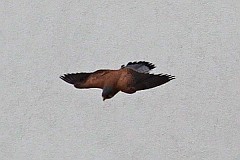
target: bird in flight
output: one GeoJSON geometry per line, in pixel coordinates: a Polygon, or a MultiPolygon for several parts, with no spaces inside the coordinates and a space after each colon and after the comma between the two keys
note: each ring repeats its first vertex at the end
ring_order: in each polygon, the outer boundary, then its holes
{"type": "Polygon", "coordinates": [[[126,65],[122,65],[120,69],[115,70],[105,69],[98,70],[94,72],[88,73],[83,72],[81,73],[75,73],[65,74],[62,76],[60,76],[61,79],[79,89],[99,88],[102,89],[102,95],[103,101],[109,99],[113,97],[120,91],[128,94],[132,94],[139,91],[156,87],[166,83],[175,78],[176,77],[166,74],[150,74],[149,71],[155,68],[155,65],[149,62],[143,61],[130,62],[126,65]]]}

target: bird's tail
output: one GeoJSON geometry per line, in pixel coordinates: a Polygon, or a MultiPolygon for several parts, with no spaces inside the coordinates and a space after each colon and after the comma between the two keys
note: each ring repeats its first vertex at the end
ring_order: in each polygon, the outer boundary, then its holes
{"type": "Polygon", "coordinates": [[[68,83],[73,84],[80,83],[86,81],[87,79],[91,74],[92,73],[73,73],[69,74],[65,74],[62,76],[60,76],[61,79],[68,83]]]}
{"type": "Polygon", "coordinates": [[[121,68],[129,68],[141,73],[147,73],[151,70],[155,68],[155,65],[149,62],[143,61],[138,61],[133,62],[129,62],[126,66],[124,65],[121,66],[121,68]]]}

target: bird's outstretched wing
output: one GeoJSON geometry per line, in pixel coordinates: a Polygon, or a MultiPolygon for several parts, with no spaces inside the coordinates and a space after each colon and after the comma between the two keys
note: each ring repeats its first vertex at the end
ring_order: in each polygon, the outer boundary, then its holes
{"type": "Polygon", "coordinates": [[[98,71],[90,73],[77,73],[65,74],[62,76],[60,76],[61,79],[68,83],[72,84],[77,88],[103,88],[104,86],[104,82],[106,78],[106,76],[105,75],[109,73],[109,70],[98,70],[98,71]]]}
{"type": "Polygon", "coordinates": [[[132,87],[137,91],[139,90],[143,90],[153,88],[159,86],[168,82],[173,79],[175,79],[175,77],[170,75],[164,74],[157,74],[159,75],[145,73],[141,73],[135,72],[133,70],[132,74],[132,78],[133,80],[131,86],[132,87]]]}
{"type": "Polygon", "coordinates": [[[126,66],[124,65],[121,66],[121,68],[129,68],[137,72],[143,73],[147,73],[151,70],[155,68],[155,65],[149,62],[143,61],[136,61],[134,62],[129,62],[126,66]]]}

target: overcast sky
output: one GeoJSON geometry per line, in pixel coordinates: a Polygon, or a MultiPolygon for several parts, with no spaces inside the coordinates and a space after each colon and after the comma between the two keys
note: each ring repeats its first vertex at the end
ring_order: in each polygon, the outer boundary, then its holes
{"type": "Polygon", "coordinates": [[[0,160],[41,160],[45,159],[58,160],[160,160],[206,160],[240,160],[240,30],[240,2],[236,0],[209,1],[205,0],[194,1],[188,0],[159,0],[136,1],[130,0],[114,1],[98,0],[44,0],[38,1],[24,0],[0,1],[0,50],[1,54],[0,63],[1,76],[0,87],[0,160]],[[157,66],[152,73],[164,73],[173,75],[177,78],[163,86],[129,95],[120,93],[110,100],[102,102],[101,91],[97,89],[85,90],[78,90],[61,80],[59,76],[65,73],[94,71],[98,69],[118,69],[123,64],[137,60],[143,60],[151,62],[157,66]]]}

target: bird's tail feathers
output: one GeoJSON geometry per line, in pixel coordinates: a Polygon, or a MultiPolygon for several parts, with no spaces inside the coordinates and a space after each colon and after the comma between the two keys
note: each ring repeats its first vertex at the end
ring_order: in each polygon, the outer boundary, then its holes
{"type": "Polygon", "coordinates": [[[141,73],[147,73],[151,70],[155,68],[155,65],[149,62],[143,61],[138,61],[133,62],[129,62],[126,66],[124,65],[121,66],[121,68],[129,68],[141,73]]]}

